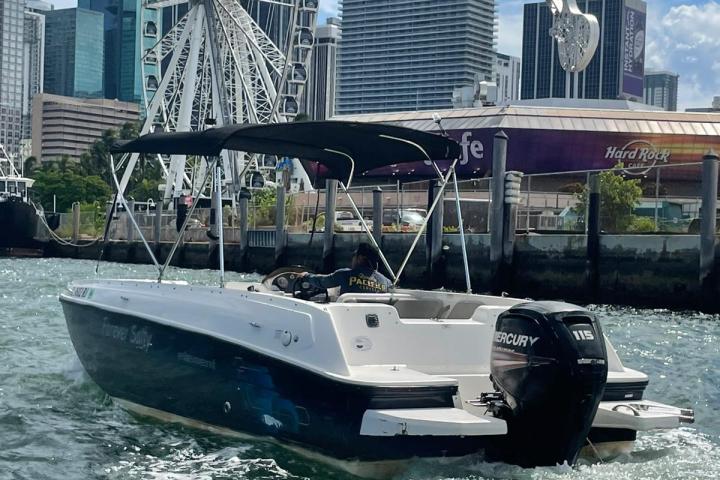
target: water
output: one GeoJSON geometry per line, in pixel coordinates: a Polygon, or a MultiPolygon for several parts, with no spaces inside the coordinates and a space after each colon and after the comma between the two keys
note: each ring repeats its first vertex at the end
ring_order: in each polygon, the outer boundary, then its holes
{"type": "MultiPolygon", "coordinates": [[[[73,351],[57,296],[71,280],[94,277],[94,262],[52,259],[0,259],[0,479],[123,479],[142,480],[219,479],[351,479],[347,475],[267,443],[243,441],[137,417],[114,405],[87,377],[73,351]]],[[[509,465],[484,463],[477,457],[444,462],[416,460],[399,479],[560,479],[564,480],[685,479],[720,479],[720,325],[720,318],[696,313],[674,313],[661,310],[639,310],[604,307],[592,307],[601,317],[605,330],[627,365],[652,375],[647,397],[667,403],[695,408],[697,424],[670,432],[641,434],[632,454],[604,463],[583,462],[575,468],[562,467],[525,470],[509,465]]],[[[152,267],[102,264],[102,277],[153,278],[152,267]]],[[[217,281],[214,272],[174,270],[169,277],[207,283],[217,281]]],[[[229,280],[240,280],[243,275],[229,274],[229,280]]]]}

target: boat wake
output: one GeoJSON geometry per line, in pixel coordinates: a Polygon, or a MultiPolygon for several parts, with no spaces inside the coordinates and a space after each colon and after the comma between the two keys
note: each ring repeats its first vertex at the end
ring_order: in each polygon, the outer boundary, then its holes
{"type": "Polygon", "coordinates": [[[484,462],[480,456],[470,456],[459,459],[443,461],[434,461],[419,459],[412,462],[408,470],[395,480],[477,480],[492,479],[515,480],[607,480],[646,478],[655,478],[665,480],[678,480],[690,478],[720,478],[720,448],[709,436],[698,432],[692,428],[682,428],[674,430],[639,435],[632,452],[601,461],[596,459],[580,458],[574,468],[566,465],[525,469],[509,464],[484,462]]]}
{"type": "Polygon", "coordinates": [[[151,479],[174,480],[196,480],[234,478],[257,478],[294,479],[304,478],[296,476],[279,466],[276,460],[268,458],[245,458],[252,447],[227,447],[216,452],[206,453],[196,444],[182,447],[165,456],[158,456],[143,454],[139,448],[135,451],[130,451],[117,464],[103,469],[108,479],[151,479]]]}

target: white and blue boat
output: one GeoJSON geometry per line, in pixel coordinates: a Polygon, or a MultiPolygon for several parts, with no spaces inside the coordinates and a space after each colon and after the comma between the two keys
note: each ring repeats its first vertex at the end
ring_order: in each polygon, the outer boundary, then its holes
{"type": "MultiPolygon", "coordinates": [[[[414,457],[456,457],[483,452],[486,458],[530,467],[574,462],[586,446],[597,456],[631,447],[638,431],[675,428],[694,419],[693,412],[644,399],[648,376],[624,366],[592,313],[575,305],[462,293],[398,289],[386,294],[333,294],[305,284],[296,269],[280,269],[259,282],[231,283],[210,287],[162,280],[162,266],[159,281],[95,280],[74,282],[60,297],[73,345],[88,375],[119,404],[135,412],[224,433],[259,436],[366,477],[385,477],[401,470],[414,457]]],[[[147,135],[116,148],[120,152],[202,155],[211,163],[225,148],[314,160],[346,190],[353,176],[380,167],[413,161],[446,162],[437,170],[443,187],[448,183],[460,152],[459,144],[445,137],[392,126],[334,122],[307,122],[276,125],[229,126],[201,132],[147,135]]]]}

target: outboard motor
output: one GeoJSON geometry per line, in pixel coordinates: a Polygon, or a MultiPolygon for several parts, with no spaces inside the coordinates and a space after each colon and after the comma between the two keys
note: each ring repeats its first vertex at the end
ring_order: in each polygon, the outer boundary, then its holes
{"type": "Polygon", "coordinates": [[[564,463],[573,464],[585,443],[604,391],[608,373],[606,347],[601,327],[593,314],[574,305],[557,302],[534,302],[517,305],[498,316],[493,341],[491,359],[491,378],[497,393],[483,396],[493,413],[507,422],[509,434],[501,443],[488,449],[487,453],[490,458],[524,467],[551,466],[564,463]]]}

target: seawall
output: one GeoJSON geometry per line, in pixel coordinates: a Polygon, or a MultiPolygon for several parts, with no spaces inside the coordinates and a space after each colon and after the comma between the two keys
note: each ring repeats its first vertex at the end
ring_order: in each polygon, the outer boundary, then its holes
{"type": "MultiPolygon", "coordinates": [[[[710,312],[720,312],[720,285],[717,272],[711,285],[701,286],[699,278],[699,235],[601,235],[597,272],[594,279],[587,252],[587,237],[583,235],[561,234],[531,234],[516,236],[513,261],[506,269],[503,291],[512,296],[540,299],[559,299],[581,303],[618,304],[657,308],[698,309],[710,312]]],[[[225,250],[226,270],[265,274],[280,266],[303,265],[315,271],[322,271],[323,235],[289,234],[283,255],[276,261],[275,248],[250,246],[243,252],[239,244],[227,244],[225,250]]],[[[420,241],[403,274],[400,284],[405,287],[434,288],[466,290],[460,236],[456,234],[444,234],[441,259],[432,275],[428,274],[424,238],[420,241]]],[[[486,234],[467,234],[466,238],[473,291],[480,293],[496,289],[490,270],[490,236],[486,234]]],[[[188,268],[217,268],[216,257],[210,253],[208,243],[189,242],[179,246],[171,265],[188,268]]],[[[153,263],[141,242],[110,241],[105,248],[102,260],[129,263],[153,263]]],[[[348,266],[356,245],[365,239],[364,234],[335,234],[330,264],[336,268],[348,266]]],[[[402,262],[413,240],[412,234],[383,235],[382,246],[391,266],[396,269],[402,262]]],[[[102,245],[96,244],[84,248],[72,247],[52,242],[46,247],[45,256],[97,260],[102,245]]],[[[170,242],[152,246],[159,260],[164,261],[173,246],[170,242]]],[[[720,246],[716,250],[716,265],[720,265],[720,246]]]]}

